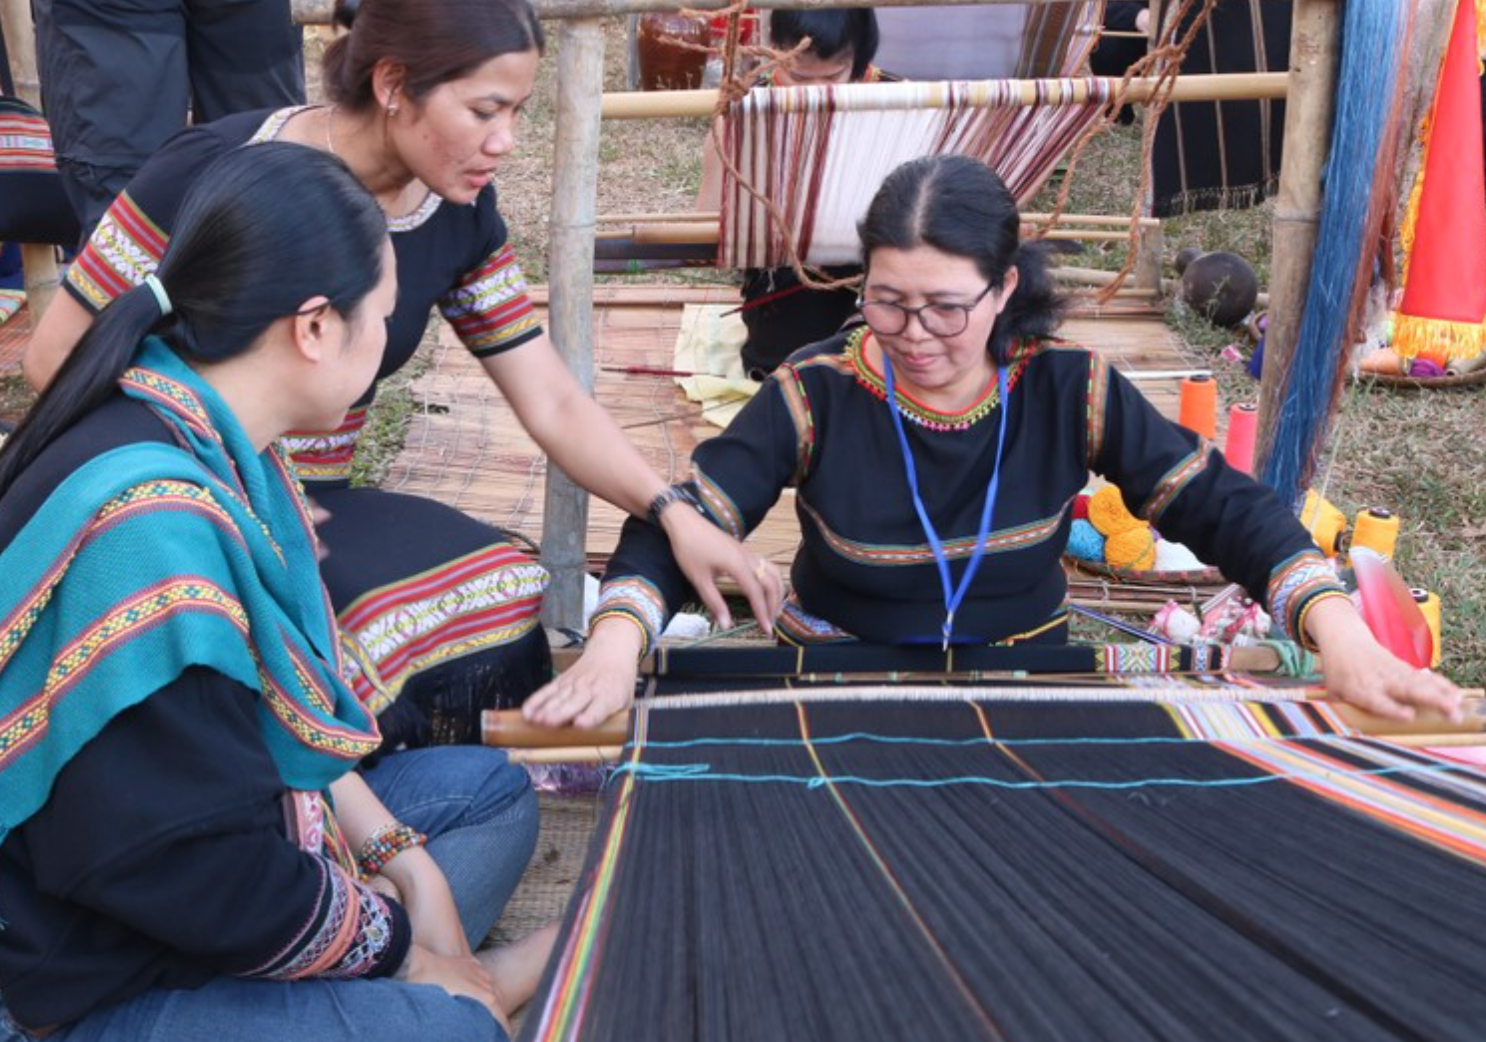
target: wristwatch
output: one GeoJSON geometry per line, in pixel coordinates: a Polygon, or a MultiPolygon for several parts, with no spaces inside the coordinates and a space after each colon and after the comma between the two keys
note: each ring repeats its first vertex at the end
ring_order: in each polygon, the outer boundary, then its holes
{"type": "Polygon", "coordinates": [[[706,518],[706,512],[695,494],[687,485],[678,483],[669,486],[656,495],[649,505],[647,511],[650,522],[658,527],[661,525],[661,514],[671,505],[678,502],[686,504],[706,518]]]}

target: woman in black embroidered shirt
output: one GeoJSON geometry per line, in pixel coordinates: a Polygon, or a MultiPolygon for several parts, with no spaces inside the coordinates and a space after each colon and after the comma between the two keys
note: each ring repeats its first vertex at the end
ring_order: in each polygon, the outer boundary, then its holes
{"type": "MultiPolygon", "coordinates": [[[[905,164],[885,180],[860,228],[866,272],[860,305],[866,326],[800,350],[774,374],[724,434],[697,447],[693,491],[713,521],[740,538],[758,524],[785,488],[794,488],[803,539],[792,568],[793,592],[776,627],[785,640],[960,643],[1066,640],[1067,585],[1059,562],[1071,524],[1071,504],[1092,469],[1118,484],[1128,505],[1262,599],[1284,633],[1322,652],[1331,693],[1388,714],[1416,705],[1453,709],[1458,693],[1441,677],[1412,671],[1376,644],[1302,527],[1266,488],[1227,466],[1220,454],[1165,419],[1094,351],[1051,338],[1058,309],[1041,253],[1018,244],[1019,219],[1012,198],[993,172],[966,157],[936,156],[905,164]]],[[[632,698],[633,663],[688,593],[658,530],[632,522],[609,568],[587,651],[581,663],[532,699],[524,711],[539,723],[594,723],[632,698]]]]}

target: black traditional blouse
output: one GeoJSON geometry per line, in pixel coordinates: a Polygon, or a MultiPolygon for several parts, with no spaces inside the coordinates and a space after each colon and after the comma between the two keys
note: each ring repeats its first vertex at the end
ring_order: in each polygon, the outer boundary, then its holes
{"type": "MultiPolygon", "coordinates": [[[[1308,534],[1268,489],[1227,465],[1218,450],[1166,419],[1096,351],[1060,340],[1022,341],[1013,349],[1005,404],[994,381],[981,399],[959,414],[937,413],[900,391],[897,396],[924,506],[941,537],[956,584],[974,550],[998,444],[1001,409],[1007,409],[1000,486],[983,561],[953,622],[956,642],[1002,642],[1062,631],[1068,591],[1060,560],[1072,522],[1072,502],[1094,471],[1118,485],[1130,510],[1209,561],[1267,605],[1282,631],[1302,640],[1304,611],[1319,597],[1343,592],[1308,534]]],[[[793,593],[778,627],[784,639],[799,641],[858,639],[881,643],[939,642],[947,609],[933,553],[911,501],[902,450],[887,401],[883,376],[863,352],[871,331],[861,328],[801,350],[773,374],[725,432],[695,449],[695,487],[712,521],[740,538],[753,530],[784,491],[792,488],[803,537],[791,570],[793,593]]],[[[660,530],[631,518],[607,573],[596,618],[619,613],[643,627],[648,642],[691,593],[660,530]]]]}

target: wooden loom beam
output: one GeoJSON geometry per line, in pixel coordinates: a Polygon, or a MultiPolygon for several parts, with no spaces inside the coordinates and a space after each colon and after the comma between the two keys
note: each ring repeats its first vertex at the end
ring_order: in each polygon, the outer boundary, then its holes
{"type": "Polygon", "coordinates": [[[1286,107],[1281,175],[1274,212],[1269,319],[1266,333],[1255,456],[1256,473],[1261,473],[1272,448],[1272,436],[1284,394],[1298,335],[1316,246],[1323,197],[1321,179],[1328,152],[1340,51],[1340,5],[1337,0],[1295,0],[1290,55],[1292,85],[1286,107]]]}
{"type": "MultiPolygon", "coordinates": [[[[603,94],[602,111],[603,119],[644,119],[668,117],[707,117],[716,110],[720,92],[715,89],[647,92],[612,92],[603,94]]],[[[1193,75],[1176,78],[1171,95],[1173,101],[1213,101],[1283,99],[1288,95],[1287,75],[1283,73],[1242,73],[1193,75]]],[[[1049,95],[1062,80],[1020,80],[1019,105],[1031,105],[1038,102],[1040,92],[1049,95]]],[[[1146,78],[1132,80],[1128,102],[1138,104],[1149,100],[1157,80],[1146,78]]],[[[1068,98],[1068,104],[1082,104],[1088,97],[1087,85],[1076,79],[1068,98]]],[[[949,91],[944,89],[915,108],[939,108],[949,105],[949,91]]],[[[977,95],[973,83],[970,89],[972,99],[977,95]]],[[[933,86],[929,84],[915,84],[921,87],[933,86]]],[[[1002,81],[980,81],[988,84],[1002,81]]]]}
{"type": "MultiPolygon", "coordinates": [[[[548,20],[613,17],[652,12],[705,11],[723,12],[729,8],[730,0],[693,0],[689,2],[674,0],[533,0],[533,6],[541,19],[548,20]]],[[[811,10],[866,7],[979,6],[989,4],[1048,5],[1066,3],[1068,0],[753,0],[749,7],[768,10],[780,9],[811,10]]],[[[329,25],[333,17],[335,0],[291,0],[291,11],[296,22],[308,25],[329,25]]]]}
{"type": "MultiPolygon", "coordinates": [[[[596,18],[563,21],[559,31],[558,86],[549,267],[551,290],[549,317],[554,342],[586,392],[592,394],[594,386],[593,325],[593,267],[601,118],[592,100],[602,91],[604,42],[602,22],[596,18]]],[[[587,493],[549,461],[544,498],[542,562],[553,578],[543,600],[542,618],[548,627],[583,628],[583,584],[586,572],[587,493]]]]}

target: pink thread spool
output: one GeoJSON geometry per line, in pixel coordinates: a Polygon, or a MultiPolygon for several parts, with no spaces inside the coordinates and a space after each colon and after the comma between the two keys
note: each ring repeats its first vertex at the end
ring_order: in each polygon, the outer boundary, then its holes
{"type": "Polygon", "coordinates": [[[1252,403],[1242,403],[1233,406],[1230,410],[1224,453],[1228,463],[1244,473],[1252,475],[1257,431],[1258,406],[1252,403]]]}

